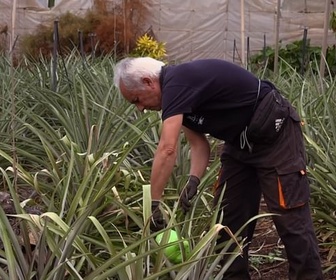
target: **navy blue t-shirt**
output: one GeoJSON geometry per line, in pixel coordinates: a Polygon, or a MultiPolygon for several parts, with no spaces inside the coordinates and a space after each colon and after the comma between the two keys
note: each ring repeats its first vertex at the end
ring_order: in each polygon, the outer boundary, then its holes
{"type": "MultiPolygon", "coordinates": [[[[214,137],[228,142],[233,144],[237,141],[240,134],[249,122],[254,108],[257,96],[259,82],[258,78],[248,71],[237,65],[223,60],[215,59],[204,59],[185,63],[178,65],[164,66],[161,72],[160,82],[162,93],[162,120],[178,114],[183,114],[183,125],[188,128],[197,132],[209,134],[214,137]]],[[[265,81],[261,81],[260,94],[260,99],[273,88],[272,84],[265,81]]]]}

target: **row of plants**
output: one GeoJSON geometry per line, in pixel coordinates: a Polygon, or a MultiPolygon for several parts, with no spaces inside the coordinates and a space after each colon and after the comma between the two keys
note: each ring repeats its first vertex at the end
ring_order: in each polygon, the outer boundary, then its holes
{"type": "MultiPolygon", "coordinates": [[[[330,264],[325,271],[333,271],[336,267],[335,263],[332,263],[336,256],[336,238],[335,234],[336,230],[336,215],[335,211],[336,207],[336,143],[334,140],[336,136],[336,100],[335,89],[336,81],[333,75],[331,74],[325,78],[313,67],[308,68],[304,77],[300,74],[289,64],[282,59],[279,75],[271,77],[293,103],[297,109],[302,119],[304,136],[306,141],[306,148],[308,159],[308,173],[311,184],[311,197],[312,213],[315,226],[321,246],[327,254],[327,260],[330,264]]],[[[317,60],[313,60],[312,64],[318,64],[317,60]]]]}
{"type": "MultiPolygon", "coordinates": [[[[300,40],[292,42],[284,46],[281,46],[278,51],[278,55],[280,60],[286,62],[282,64],[282,68],[286,67],[293,68],[297,71],[297,73],[303,74],[309,71],[313,72],[315,76],[319,74],[319,63],[315,63],[318,62],[322,59],[321,56],[322,51],[320,46],[310,46],[310,41],[308,38],[307,42],[300,40]]],[[[262,69],[266,66],[268,70],[273,71],[274,69],[275,49],[268,45],[265,49],[255,54],[251,57],[249,61],[249,65],[253,71],[258,71],[258,69],[262,69]]],[[[336,45],[331,45],[327,47],[325,59],[328,66],[325,73],[323,73],[323,76],[336,76],[336,45]]]]}
{"type": "Polygon", "coordinates": [[[0,208],[0,230],[2,245],[0,252],[0,274],[2,279],[183,279],[189,277],[196,279],[205,279],[217,269],[214,261],[220,258],[214,254],[215,239],[221,226],[215,224],[216,217],[208,203],[212,198],[208,191],[209,183],[215,180],[216,173],[210,170],[218,168],[218,161],[212,164],[197,203],[207,206],[193,210],[185,221],[176,206],[179,190],[185,181],[188,168],[188,151],[186,147],[181,148],[175,174],[166,193],[166,209],[171,219],[167,230],[173,228],[190,243],[191,254],[183,264],[172,264],[161,251],[168,245],[165,237],[160,245],[155,240],[155,235],[149,232],[150,200],[148,183],[151,163],[160,132],[160,115],[155,112],[142,115],[120,97],[112,83],[114,61],[107,57],[93,65],[83,65],[81,58],[74,54],[66,59],[66,68],[60,69],[57,92],[50,91],[51,68],[49,62],[34,64],[27,60],[13,71],[8,61],[1,59],[1,77],[3,81],[1,104],[2,109],[0,159],[2,190],[10,193],[14,203],[15,215],[8,215],[0,208]],[[28,212],[30,208],[39,209],[39,214],[28,212]],[[12,219],[15,219],[17,228],[13,228],[12,219]]]}
{"type": "MultiPolygon", "coordinates": [[[[59,64],[57,90],[51,92],[52,68],[49,61],[41,59],[37,64],[25,59],[14,70],[6,58],[0,57],[1,89],[0,154],[1,190],[10,193],[16,214],[7,214],[0,207],[0,274],[3,279],[219,279],[232,260],[240,254],[241,242],[235,238],[239,233],[232,233],[232,242],[237,243],[237,251],[222,269],[217,264],[230,244],[224,247],[220,253],[216,250],[215,241],[221,226],[216,224],[216,211],[212,207],[212,186],[215,181],[219,165],[217,150],[219,142],[212,140],[213,159],[189,214],[184,217],[178,206],[178,194],[185,182],[189,169],[189,148],[181,134],[181,143],[174,173],[165,192],[164,208],[170,220],[161,243],[155,242],[156,235],[149,232],[150,206],[149,180],[151,163],[160,134],[160,114],[156,112],[140,113],[120,96],[112,84],[114,60],[108,56],[84,64],[77,52],[73,52],[59,64]],[[169,229],[174,229],[181,238],[176,242],[182,249],[184,242],[188,242],[191,252],[187,255],[182,251],[182,263],[171,262],[162,252],[167,246],[169,229]]],[[[272,79],[297,107],[305,123],[304,129],[309,160],[309,173],[312,189],[312,211],[321,247],[329,251],[329,263],[323,268],[326,272],[334,269],[336,220],[335,180],[335,148],[336,127],[334,117],[336,108],[334,92],[335,82],[332,77],[323,81],[313,75],[301,76],[287,64],[279,72],[278,76],[267,76],[267,71],[258,72],[259,77],[272,79]]]]}

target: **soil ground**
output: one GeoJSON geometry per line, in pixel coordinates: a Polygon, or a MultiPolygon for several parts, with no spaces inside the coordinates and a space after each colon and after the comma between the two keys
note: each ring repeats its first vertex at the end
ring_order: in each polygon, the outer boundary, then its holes
{"type": "MultiPolygon", "coordinates": [[[[250,247],[251,253],[251,269],[250,273],[253,280],[287,280],[288,266],[286,259],[285,250],[283,246],[272,221],[270,217],[269,217],[258,220],[253,240],[250,247]]],[[[328,251],[324,250],[320,248],[320,253],[323,269],[328,268],[328,260],[327,262],[328,251]]],[[[324,274],[325,280],[336,280],[336,270],[334,270],[324,274]]],[[[266,212],[266,205],[262,202],[260,209],[261,213],[266,212]]],[[[335,257],[331,262],[335,263],[336,259],[335,257]]]]}

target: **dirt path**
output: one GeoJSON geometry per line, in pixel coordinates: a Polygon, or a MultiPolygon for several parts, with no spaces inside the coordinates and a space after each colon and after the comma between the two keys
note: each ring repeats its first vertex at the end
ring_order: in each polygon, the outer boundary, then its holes
{"type": "MultiPolygon", "coordinates": [[[[251,260],[251,264],[256,268],[251,268],[251,276],[253,280],[287,280],[288,266],[286,259],[285,251],[283,246],[272,221],[270,217],[259,219],[257,224],[254,237],[250,247],[252,253],[251,260]],[[262,254],[265,257],[257,257],[262,254]],[[284,258],[284,262],[280,260],[284,258]]],[[[327,259],[328,251],[320,249],[323,269],[327,267],[328,263],[327,259]]],[[[336,270],[324,274],[325,280],[336,280],[336,270]]],[[[262,201],[260,209],[261,213],[267,213],[266,206],[262,201]]],[[[336,258],[332,261],[335,262],[336,258]]]]}

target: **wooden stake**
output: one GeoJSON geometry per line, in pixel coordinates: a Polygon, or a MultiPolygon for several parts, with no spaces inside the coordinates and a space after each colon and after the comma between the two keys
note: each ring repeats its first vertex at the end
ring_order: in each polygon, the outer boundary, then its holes
{"type": "MultiPolygon", "coordinates": [[[[14,48],[16,40],[15,39],[16,17],[17,1],[13,0],[12,13],[11,35],[10,38],[10,51],[9,56],[11,65],[10,70],[10,80],[11,102],[11,121],[10,125],[12,133],[12,151],[13,167],[13,171],[14,179],[13,184],[16,191],[18,187],[17,180],[18,182],[17,164],[16,140],[17,139],[16,132],[16,90],[15,92],[16,87],[14,79],[14,48]]],[[[11,275],[11,272],[8,277],[12,280],[12,277],[16,278],[16,275],[11,275]]]]}
{"type": "Polygon", "coordinates": [[[244,0],[241,0],[241,62],[244,67],[245,65],[245,5],[244,0]]]}
{"type": "Polygon", "coordinates": [[[12,13],[11,33],[10,42],[10,49],[11,59],[13,56],[13,54],[15,42],[15,37],[16,19],[16,14],[17,0],[13,0],[12,13]]]}
{"type": "MultiPolygon", "coordinates": [[[[327,41],[329,25],[330,13],[331,0],[326,0],[325,5],[325,9],[324,28],[324,33],[323,37],[321,53],[320,68],[320,77],[321,79],[324,77],[325,67],[325,63],[327,47],[327,41]]],[[[322,80],[321,83],[322,85],[322,80]]]]}

